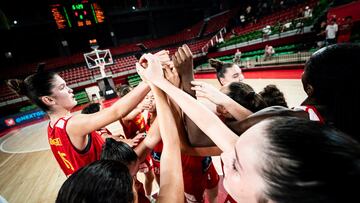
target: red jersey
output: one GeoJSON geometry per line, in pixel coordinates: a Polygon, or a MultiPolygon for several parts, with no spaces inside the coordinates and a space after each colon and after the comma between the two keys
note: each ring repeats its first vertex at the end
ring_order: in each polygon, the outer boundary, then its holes
{"type": "MultiPolygon", "coordinates": [[[[203,196],[205,189],[210,189],[214,188],[218,185],[219,179],[219,175],[218,175],[210,157],[201,157],[181,154],[182,167],[184,184],[184,190],[185,194],[186,202],[204,202],[203,196]]],[[[154,172],[156,176],[160,176],[160,162],[163,145],[163,143],[161,142],[156,145],[156,146],[151,153],[151,157],[153,162],[153,166],[154,172]]]]}
{"type": "Polygon", "coordinates": [[[307,112],[309,116],[309,120],[316,121],[317,121],[322,124],[325,124],[325,121],[321,114],[319,113],[315,106],[310,105],[307,105],[303,106],[299,106],[294,108],[295,110],[299,110],[299,109],[307,112]]]}
{"type": "Polygon", "coordinates": [[[65,175],[67,176],[70,175],[80,168],[96,160],[100,159],[103,141],[99,135],[95,131],[89,134],[88,139],[88,143],[86,147],[83,151],[80,151],[75,148],[71,142],[69,137],[66,131],[66,127],[68,120],[72,117],[64,117],[57,120],[52,129],[49,122],[48,129],[48,139],[52,152],[65,175]]]}
{"type": "Polygon", "coordinates": [[[131,138],[135,137],[137,132],[143,132],[148,131],[148,130],[150,127],[149,123],[149,119],[151,116],[151,114],[149,112],[146,120],[143,113],[141,113],[137,115],[133,120],[129,121],[127,126],[124,126],[125,125],[121,122],[120,122],[124,127],[124,131],[126,136],[128,139],[133,139],[131,138]]]}
{"type": "Polygon", "coordinates": [[[181,159],[182,157],[182,164],[184,184],[184,190],[187,203],[188,202],[204,202],[204,198],[203,196],[205,189],[211,189],[217,186],[219,181],[219,176],[216,171],[213,165],[211,157],[203,157],[191,156],[182,154],[181,159]]]}
{"type": "Polygon", "coordinates": [[[138,197],[138,203],[150,203],[149,199],[146,197],[145,192],[143,185],[140,181],[139,182],[135,176],[134,182],[135,180],[135,187],[137,191],[138,197]]]}
{"type": "MultiPolygon", "coordinates": [[[[146,116],[145,114],[144,116],[144,112],[142,112],[137,115],[133,120],[129,121],[127,127],[120,119],[120,122],[122,125],[127,139],[131,139],[135,137],[138,133],[146,132],[149,130],[150,126],[150,122],[151,113],[147,112],[146,116]]],[[[150,155],[147,155],[146,159],[139,165],[139,172],[146,173],[147,173],[151,170],[153,166],[152,161],[150,155]]],[[[144,141],[142,139],[140,142],[144,141]]]]}
{"type": "Polygon", "coordinates": [[[161,140],[160,141],[154,148],[151,153],[151,157],[153,165],[154,174],[158,176],[160,176],[160,165],[161,153],[163,148],[163,144],[161,140]]]}

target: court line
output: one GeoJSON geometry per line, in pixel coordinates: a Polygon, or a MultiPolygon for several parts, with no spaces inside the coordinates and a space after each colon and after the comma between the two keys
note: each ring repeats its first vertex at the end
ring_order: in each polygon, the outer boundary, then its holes
{"type": "Polygon", "coordinates": [[[0,145],[0,151],[7,153],[14,154],[18,154],[29,153],[43,151],[50,150],[50,147],[48,147],[44,148],[44,147],[32,150],[18,151],[10,151],[3,148],[3,146],[6,141],[5,139],[0,145]]]}

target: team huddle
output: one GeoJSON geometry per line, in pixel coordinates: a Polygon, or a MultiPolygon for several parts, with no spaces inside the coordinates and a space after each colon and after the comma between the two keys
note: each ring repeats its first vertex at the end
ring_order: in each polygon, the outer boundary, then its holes
{"type": "Polygon", "coordinates": [[[313,54],[305,65],[302,82],[307,98],[295,108],[288,108],[283,94],[274,85],[270,84],[257,94],[252,87],[244,82],[244,75],[236,64],[210,59],[208,64],[215,68],[221,88],[217,89],[211,85],[194,79],[192,52],[187,45],[180,46],[174,55],[170,56],[168,51],[164,50],[154,54],[148,53],[143,55],[136,64],[136,69],[142,80],[140,84],[107,108],[102,109],[100,103],[93,103],[86,107],[81,114],[71,115],[70,110],[77,104],[72,90],[58,74],[40,69],[23,80],[12,79],[6,82],[18,94],[26,96],[48,114],[50,121],[48,127],[48,138],[51,150],[60,167],[67,177],[58,194],[56,202],[205,202],[205,193],[209,202],[218,202],[218,186],[220,178],[213,165],[211,156],[221,156],[224,179],[223,184],[228,196],[224,202],[352,202],[357,196],[356,183],[360,181],[360,138],[357,132],[355,119],[359,112],[359,90],[356,75],[359,66],[360,48],[359,44],[337,44],[322,48],[313,54]],[[124,135],[113,135],[105,126],[119,121],[124,130],[124,135]],[[137,180],[137,172],[145,173],[144,184],[137,180]],[[159,193],[152,195],[154,179],[159,186],[159,193]]]}

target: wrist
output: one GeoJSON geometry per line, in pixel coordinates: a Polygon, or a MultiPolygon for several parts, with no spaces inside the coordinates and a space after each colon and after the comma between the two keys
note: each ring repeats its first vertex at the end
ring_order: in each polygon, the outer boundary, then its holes
{"type": "Polygon", "coordinates": [[[233,100],[229,97],[226,95],[222,98],[224,98],[220,103],[220,105],[225,106],[223,107],[230,105],[231,105],[233,100]]]}
{"type": "Polygon", "coordinates": [[[189,74],[185,74],[181,75],[181,81],[186,82],[190,82],[195,80],[194,75],[195,74],[190,73],[189,74]]]}

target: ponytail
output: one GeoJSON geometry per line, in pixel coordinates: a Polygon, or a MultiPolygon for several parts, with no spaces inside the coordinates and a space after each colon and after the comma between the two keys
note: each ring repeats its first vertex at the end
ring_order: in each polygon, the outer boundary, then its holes
{"type": "Polygon", "coordinates": [[[7,84],[10,89],[20,96],[26,96],[27,94],[26,86],[24,81],[23,80],[15,79],[10,79],[6,81],[7,84]]]}
{"type": "Polygon", "coordinates": [[[211,58],[210,60],[209,58],[209,62],[210,66],[216,69],[217,78],[220,84],[222,84],[220,80],[220,78],[224,78],[225,77],[224,74],[226,73],[226,69],[229,68],[230,68],[235,64],[231,63],[225,63],[217,59],[215,59],[211,58]]]}
{"type": "Polygon", "coordinates": [[[222,71],[221,70],[223,67],[224,63],[222,61],[215,59],[209,59],[209,62],[210,66],[216,69],[216,72],[222,71]]]}
{"type": "Polygon", "coordinates": [[[44,70],[45,63],[40,63],[37,68],[37,72],[25,78],[25,80],[14,79],[10,79],[6,81],[6,82],[10,89],[20,96],[26,96],[34,103],[44,111],[50,111],[49,107],[43,103],[40,97],[44,96],[48,96],[52,94],[53,82],[54,78],[56,74],[53,72],[49,72],[44,70]]]}

